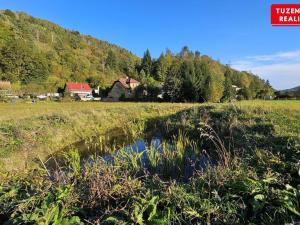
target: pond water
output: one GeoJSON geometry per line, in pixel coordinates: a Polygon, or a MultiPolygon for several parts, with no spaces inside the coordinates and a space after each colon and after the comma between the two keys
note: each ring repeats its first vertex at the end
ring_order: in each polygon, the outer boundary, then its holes
{"type": "Polygon", "coordinates": [[[159,151],[160,153],[163,149],[162,144],[162,139],[158,137],[154,137],[150,140],[150,144],[147,140],[143,139],[140,139],[136,141],[137,142],[125,146],[124,148],[117,151],[113,154],[107,154],[101,157],[106,161],[109,162],[113,160],[114,155],[117,155],[119,151],[125,150],[128,153],[143,153],[141,160],[144,164],[146,164],[148,160],[148,156],[146,150],[150,148],[155,151],[159,151]]]}
{"type": "MultiPolygon", "coordinates": [[[[162,137],[154,136],[152,138],[146,139],[137,139],[134,143],[128,144],[124,144],[124,147],[110,153],[103,153],[98,149],[92,148],[83,141],[78,142],[69,147],[69,149],[73,147],[74,148],[78,149],[80,154],[82,163],[88,163],[93,164],[95,161],[95,159],[102,159],[109,163],[113,163],[116,157],[122,158],[122,153],[131,154],[141,153],[140,163],[145,170],[151,170],[151,166],[149,158],[149,151],[155,151],[163,155],[164,149],[167,145],[168,150],[176,151],[175,145],[170,141],[166,141],[161,138],[162,137]]],[[[179,165],[173,165],[174,168],[166,168],[175,171],[172,172],[174,177],[178,176],[178,167],[180,167],[180,174],[187,180],[194,174],[195,170],[200,171],[204,171],[210,166],[214,166],[218,163],[212,159],[205,151],[198,153],[191,151],[186,151],[190,153],[184,155],[179,165]]],[[[62,156],[59,154],[57,155],[52,155],[47,162],[47,167],[55,168],[64,161],[62,156]]],[[[66,152],[67,148],[66,148],[59,152],[66,152]]],[[[164,173],[163,171],[160,172],[164,173]]]]}
{"type": "MultiPolygon", "coordinates": [[[[124,151],[129,154],[142,153],[141,159],[141,163],[145,170],[150,170],[151,168],[149,158],[149,151],[156,151],[162,154],[166,145],[163,144],[162,138],[158,137],[151,137],[153,138],[149,141],[142,139],[137,140],[135,143],[126,146],[122,149],[112,154],[107,154],[100,157],[109,163],[112,163],[114,159],[118,154],[118,152],[124,151]]],[[[185,180],[187,180],[193,175],[195,171],[205,171],[209,166],[213,166],[218,165],[216,161],[211,159],[211,157],[204,151],[199,154],[193,153],[185,154],[181,165],[176,165],[178,168],[179,166],[183,167],[181,172],[185,180]]],[[[175,145],[171,142],[167,142],[167,147],[173,151],[176,151],[175,145]]],[[[174,174],[174,176],[178,176],[178,174],[174,174]]],[[[174,167],[174,172],[177,171],[174,167]]],[[[167,169],[172,169],[171,167],[167,169]]]]}

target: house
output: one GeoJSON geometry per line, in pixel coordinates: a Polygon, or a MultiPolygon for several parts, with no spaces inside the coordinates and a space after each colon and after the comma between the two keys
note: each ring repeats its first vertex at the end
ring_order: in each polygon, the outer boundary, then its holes
{"type": "Polygon", "coordinates": [[[121,78],[114,82],[109,93],[108,94],[107,100],[117,101],[122,97],[126,98],[130,98],[134,96],[134,92],[136,88],[140,85],[140,82],[134,79],[127,76],[122,78],[121,78]]]}
{"type": "Polygon", "coordinates": [[[4,90],[10,90],[11,88],[11,82],[9,81],[0,81],[0,89],[2,90],[6,89],[4,90]]]}
{"type": "Polygon", "coordinates": [[[69,82],[68,81],[65,85],[64,91],[65,93],[69,93],[72,97],[76,95],[78,95],[80,97],[84,97],[92,94],[92,88],[88,85],[90,84],[85,83],[69,82]]]}
{"type": "Polygon", "coordinates": [[[232,87],[236,94],[235,97],[235,99],[240,99],[241,97],[241,93],[239,92],[243,89],[235,85],[232,85],[232,87]]]}
{"type": "Polygon", "coordinates": [[[232,88],[237,92],[241,90],[241,88],[235,85],[232,85],[232,88]]]}

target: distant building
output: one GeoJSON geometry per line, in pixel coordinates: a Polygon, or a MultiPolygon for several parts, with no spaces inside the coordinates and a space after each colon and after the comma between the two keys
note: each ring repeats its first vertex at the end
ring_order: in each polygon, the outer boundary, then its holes
{"type": "Polygon", "coordinates": [[[125,78],[120,78],[120,79],[114,82],[106,100],[118,101],[121,97],[128,98],[130,98],[134,96],[134,92],[136,88],[140,85],[140,82],[132,78],[128,77],[123,77],[125,78]]]}
{"type": "Polygon", "coordinates": [[[0,81],[0,90],[11,90],[11,82],[9,81],[0,81]]]}
{"type": "Polygon", "coordinates": [[[10,81],[0,81],[0,95],[3,95],[1,96],[6,95],[4,96],[11,94],[11,88],[12,90],[11,83],[10,81]]]}
{"type": "Polygon", "coordinates": [[[69,82],[68,81],[65,85],[64,91],[65,93],[69,93],[72,96],[78,95],[80,97],[84,97],[92,94],[92,88],[88,85],[90,84],[85,83],[69,82]]]}
{"type": "Polygon", "coordinates": [[[233,87],[237,93],[239,90],[240,92],[241,88],[235,85],[232,85],[232,89],[233,87]]]}

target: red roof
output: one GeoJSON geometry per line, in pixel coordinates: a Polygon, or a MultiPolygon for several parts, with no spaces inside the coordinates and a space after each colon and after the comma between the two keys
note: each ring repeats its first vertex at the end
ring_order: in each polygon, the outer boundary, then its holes
{"type": "Polygon", "coordinates": [[[73,82],[69,82],[67,83],[66,84],[66,88],[70,91],[79,91],[88,92],[92,91],[91,86],[90,88],[89,84],[85,83],[77,83],[73,82]]]}
{"type": "Polygon", "coordinates": [[[122,78],[121,78],[117,81],[119,82],[126,88],[130,88],[130,84],[134,83],[138,84],[140,83],[136,80],[132,78],[126,77],[122,78]]]}

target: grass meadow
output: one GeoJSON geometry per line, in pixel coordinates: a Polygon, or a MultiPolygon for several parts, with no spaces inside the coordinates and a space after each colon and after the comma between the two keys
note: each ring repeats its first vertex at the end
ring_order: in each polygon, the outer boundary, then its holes
{"type": "Polygon", "coordinates": [[[64,103],[0,104],[0,161],[1,165],[0,188],[0,224],[136,224],[140,225],[149,224],[243,224],[252,225],[267,224],[290,225],[300,223],[300,101],[244,101],[235,103],[213,104],[129,103],[64,103]],[[142,152],[125,150],[124,146],[139,139],[145,139],[159,133],[161,140],[159,151],[150,145],[142,152]],[[93,149],[93,153],[83,160],[83,152],[75,143],[83,143],[89,149],[93,149]],[[55,168],[46,163],[49,158],[55,160],[55,168]],[[110,153],[110,159],[105,158],[110,153]]]}
{"type": "Polygon", "coordinates": [[[169,115],[193,106],[190,104],[171,104],[131,103],[126,103],[72,102],[68,103],[40,102],[35,104],[26,103],[16,104],[0,104],[0,171],[15,170],[24,169],[33,165],[35,161],[41,159],[45,160],[47,156],[74,143],[81,141],[92,142],[96,144],[109,138],[114,140],[128,138],[133,138],[143,131],[143,124],[146,119],[154,118],[169,115]]]}

